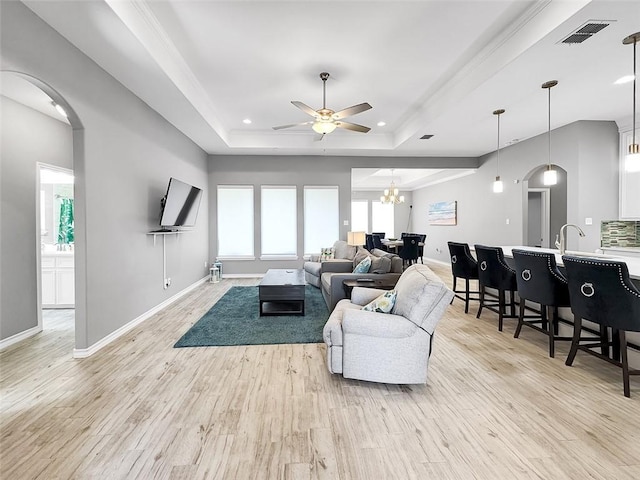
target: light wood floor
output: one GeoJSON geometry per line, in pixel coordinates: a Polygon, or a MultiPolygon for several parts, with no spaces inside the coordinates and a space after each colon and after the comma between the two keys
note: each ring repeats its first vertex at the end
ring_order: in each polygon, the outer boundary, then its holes
{"type": "MultiPolygon", "coordinates": [[[[325,347],[321,344],[193,348],[173,349],[172,344],[233,284],[254,284],[256,280],[226,280],[218,284],[206,284],[88,359],[72,360],[73,335],[53,330],[1,352],[0,478],[5,479],[307,479],[311,478],[370,479],[640,479],[640,380],[632,378],[632,399],[623,397],[620,369],[579,352],[573,368],[563,366],[568,347],[560,345],[555,359],[548,358],[545,337],[525,328],[520,339],[513,339],[514,324],[507,320],[504,333],[497,332],[497,320],[490,311],[475,319],[476,305],[467,316],[457,299],[437,328],[427,386],[390,386],[349,380],[330,375],[325,367],[325,347]]],[[[449,269],[434,264],[433,269],[449,282],[449,269]]]]}

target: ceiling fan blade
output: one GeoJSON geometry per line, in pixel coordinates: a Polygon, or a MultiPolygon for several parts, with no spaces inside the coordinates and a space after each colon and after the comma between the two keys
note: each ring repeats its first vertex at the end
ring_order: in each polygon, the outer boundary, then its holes
{"type": "Polygon", "coordinates": [[[314,123],[311,121],[307,121],[309,122],[304,122],[300,123],[283,125],[277,126],[272,127],[272,129],[277,130],[289,128],[297,126],[308,125],[314,123]]]}
{"type": "Polygon", "coordinates": [[[370,128],[368,127],[352,123],[337,121],[335,123],[337,127],[345,129],[363,133],[366,133],[370,131],[370,128]]]}
{"type": "Polygon", "coordinates": [[[298,101],[292,101],[291,103],[297,107],[304,112],[311,116],[316,117],[318,116],[318,113],[310,107],[302,102],[298,101]]]}
{"type": "Polygon", "coordinates": [[[368,110],[372,108],[372,106],[366,102],[360,104],[349,107],[339,111],[333,114],[333,118],[337,120],[339,119],[348,117],[368,110]]]}

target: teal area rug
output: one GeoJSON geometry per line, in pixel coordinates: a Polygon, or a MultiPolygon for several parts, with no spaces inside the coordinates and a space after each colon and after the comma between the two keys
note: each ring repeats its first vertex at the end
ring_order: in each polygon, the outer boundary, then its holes
{"type": "Polygon", "coordinates": [[[220,346],[296,343],[322,343],[322,330],[328,318],[329,313],[320,290],[308,284],[305,288],[305,316],[259,316],[258,286],[249,287],[235,286],[230,288],[210,310],[183,335],[173,347],[220,346]]]}

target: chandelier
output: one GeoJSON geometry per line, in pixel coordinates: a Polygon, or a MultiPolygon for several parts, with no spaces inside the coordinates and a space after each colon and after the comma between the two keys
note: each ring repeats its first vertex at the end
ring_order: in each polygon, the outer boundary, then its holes
{"type": "Polygon", "coordinates": [[[404,203],[405,199],[404,196],[399,195],[399,189],[395,185],[393,178],[393,169],[391,170],[392,176],[390,187],[387,189],[385,189],[383,194],[380,198],[381,203],[386,204],[397,204],[404,203]]]}

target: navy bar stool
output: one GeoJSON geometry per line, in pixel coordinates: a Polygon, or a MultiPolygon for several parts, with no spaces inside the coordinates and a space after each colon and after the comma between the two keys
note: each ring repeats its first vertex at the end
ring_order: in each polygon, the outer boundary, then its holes
{"type": "Polygon", "coordinates": [[[515,271],[505,262],[502,247],[495,247],[479,245],[475,245],[476,256],[479,268],[478,268],[480,300],[480,305],[476,318],[480,317],[483,308],[486,308],[498,314],[499,318],[498,330],[503,331],[503,318],[517,318],[515,311],[515,291],[517,290],[516,275],[515,271]],[[510,313],[506,313],[507,308],[506,295],[507,290],[510,292],[510,302],[509,300],[510,313]],[[497,296],[486,292],[487,287],[498,291],[497,296]],[[497,301],[486,301],[486,296],[497,297],[497,301]]]}
{"type": "Polygon", "coordinates": [[[478,264],[471,254],[468,244],[448,241],[448,246],[450,254],[453,279],[453,289],[455,296],[465,302],[465,313],[468,313],[469,303],[470,300],[479,301],[479,297],[471,297],[470,294],[479,294],[479,291],[470,291],[470,280],[478,280],[478,264]],[[461,278],[465,280],[465,290],[457,290],[457,278],[461,278]],[[465,296],[461,296],[464,292],[465,296]]]}
{"type": "Polygon", "coordinates": [[[556,340],[571,340],[573,337],[564,337],[558,336],[558,307],[570,307],[569,292],[567,280],[558,268],[555,259],[555,254],[551,253],[536,252],[527,250],[513,249],[512,253],[516,269],[516,277],[518,293],[520,300],[518,325],[513,338],[518,338],[523,326],[528,326],[547,335],[549,339],[549,356],[554,357],[556,340]],[[525,300],[541,305],[539,315],[525,315],[525,300]],[[524,320],[526,319],[539,319],[537,320],[524,320]]]}
{"type": "Polygon", "coordinates": [[[567,273],[569,288],[571,308],[574,315],[574,334],[566,365],[571,366],[579,349],[622,368],[624,396],[630,398],[630,375],[640,375],[640,370],[630,370],[628,365],[626,331],[640,332],[640,292],[630,280],[627,266],[625,262],[566,255],[562,257],[567,273]],[[582,320],[587,320],[612,329],[612,342],[606,336],[598,342],[593,342],[594,338],[580,338],[582,320]],[[610,346],[619,343],[621,360],[614,359],[605,354],[610,346]],[[601,347],[601,353],[592,349],[601,347]],[[586,340],[590,343],[580,343],[586,340]]]}

